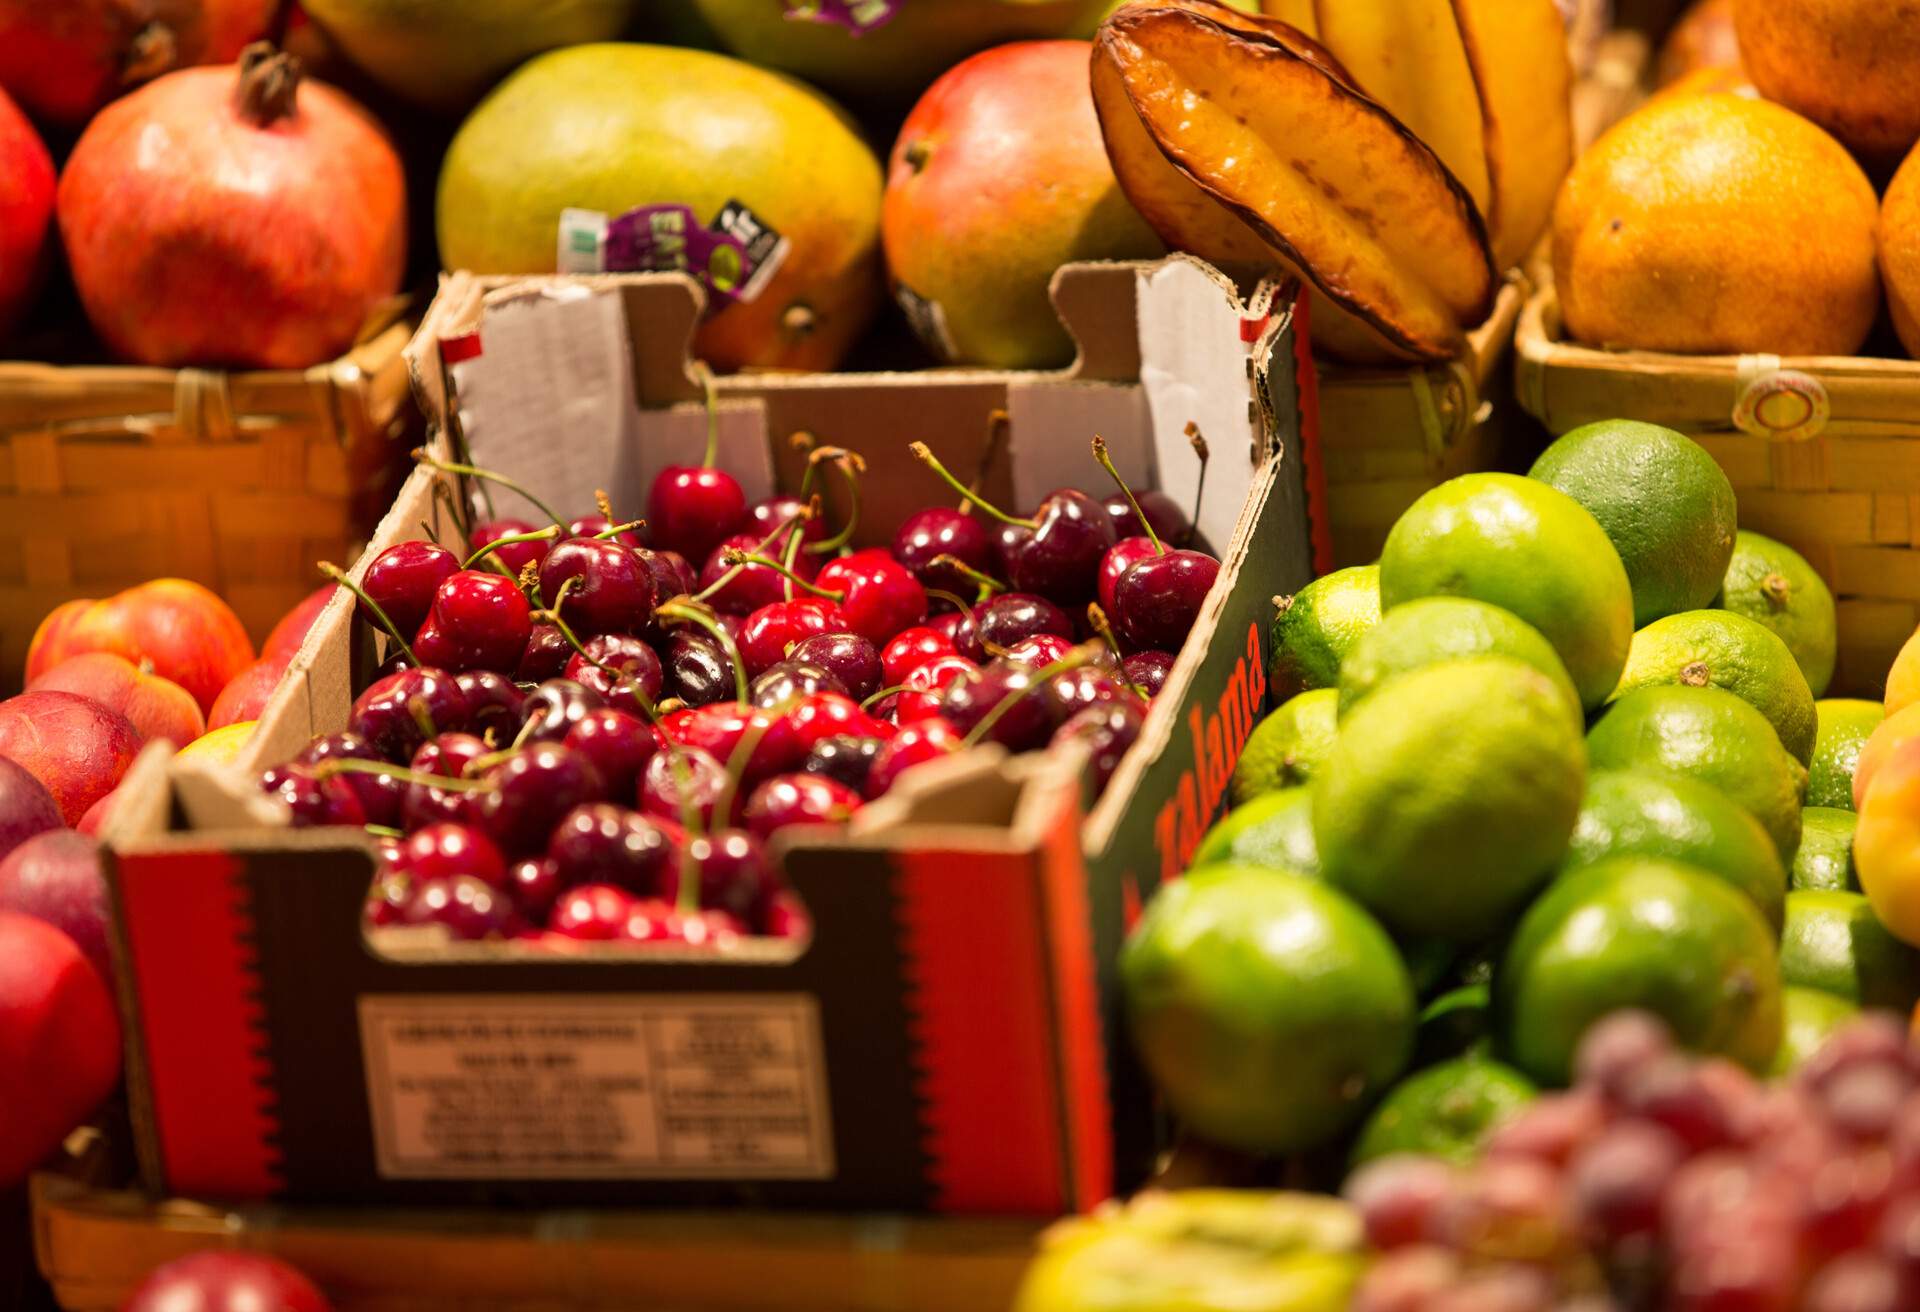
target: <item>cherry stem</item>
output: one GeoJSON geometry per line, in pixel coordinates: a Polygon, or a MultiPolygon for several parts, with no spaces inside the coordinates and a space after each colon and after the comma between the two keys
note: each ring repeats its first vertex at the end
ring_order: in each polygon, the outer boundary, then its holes
{"type": "Polygon", "coordinates": [[[490,786],[485,781],[478,779],[430,774],[383,762],[370,761],[357,758],[335,758],[327,759],[312,768],[313,778],[322,779],[345,773],[356,773],[384,775],[404,782],[456,792],[470,792],[490,786]]]}
{"type": "Polygon", "coordinates": [[[1090,603],[1087,612],[1089,626],[1111,651],[1115,660],[1115,670],[1131,689],[1144,700],[1151,700],[1151,694],[1144,686],[1125,679],[1123,653],[1108,619],[1103,610],[1097,603],[1090,603]]]}
{"type": "MultiPolygon", "coordinates": [[[[470,540],[471,536],[470,514],[468,508],[461,505],[459,499],[445,480],[436,480],[433,484],[433,498],[436,504],[444,504],[456,527],[463,541],[470,540]]],[[[490,499],[487,503],[490,515],[492,508],[490,499]]],[[[437,536],[429,532],[429,537],[437,536]]]]}
{"type": "MultiPolygon", "coordinates": [[[[794,515],[783,521],[767,534],[754,548],[755,552],[764,552],[772,547],[781,534],[789,531],[797,524],[812,517],[814,510],[811,504],[794,515]]],[[[732,566],[710,585],[691,598],[694,602],[704,603],[740,574],[745,564],[732,566]]]]}
{"type": "Polygon", "coordinates": [[[722,561],[731,564],[751,564],[763,566],[782,574],[794,584],[812,594],[837,602],[845,601],[845,592],[825,589],[803,579],[779,561],[759,553],[743,552],[737,549],[728,549],[722,552],[722,561]]]}
{"type": "Polygon", "coordinates": [[[933,454],[924,442],[912,442],[909,448],[912,454],[970,503],[975,505],[1002,522],[1032,529],[1038,529],[1038,521],[1014,517],[998,509],[975,492],[958,481],[933,454]]]}
{"type": "Polygon", "coordinates": [[[691,368],[702,389],[705,408],[707,437],[705,452],[701,468],[715,468],[719,434],[717,389],[712,369],[703,361],[695,360],[691,368]]]}
{"type": "Polygon", "coordinates": [[[924,589],[929,598],[941,600],[947,603],[963,616],[970,616],[973,603],[968,603],[953,592],[943,589],[928,587],[924,589]]]}
{"type": "Polygon", "coordinates": [[[620,535],[643,527],[646,521],[641,519],[619,523],[610,522],[609,527],[593,535],[595,540],[614,540],[620,535]]]}
{"type": "Polygon", "coordinates": [[[353,593],[359,602],[365,605],[388,635],[393,640],[408,663],[415,668],[420,668],[422,663],[412,649],[410,644],[381,606],[342,570],[329,562],[320,561],[317,568],[324,576],[353,593]]]}
{"type": "Polygon", "coordinates": [[[552,623],[572,649],[586,662],[613,677],[615,682],[610,692],[630,692],[648,722],[657,725],[658,717],[650,699],[631,674],[617,668],[587,652],[571,626],[562,616],[560,611],[570,587],[579,580],[577,575],[563,581],[557,592],[553,605],[547,610],[534,612],[533,618],[538,622],[552,623]]]}
{"type": "Polygon", "coordinates": [[[1167,555],[1167,549],[1160,540],[1129,486],[1119,473],[1114,465],[1103,437],[1096,434],[1092,439],[1091,446],[1094,457],[1120,489],[1158,555],[1167,555]]]}
{"type": "Polygon", "coordinates": [[[422,448],[413,454],[417,461],[439,471],[479,479],[486,483],[495,483],[519,495],[535,507],[563,532],[567,521],[517,481],[495,472],[470,464],[441,461],[422,448]]]}
{"type": "Polygon", "coordinates": [[[403,830],[389,826],[373,824],[368,824],[362,827],[366,833],[372,837],[398,839],[404,838],[406,834],[403,830]]]}
{"type": "Polygon", "coordinates": [[[903,683],[882,688],[859,703],[861,709],[865,710],[873,706],[888,696],[909,691],[918,691],[907,684],[903,683]]]}
{"type": "MultiPolygon", "coordinates": [[[[973,479],[969,485],[969,490],[977,495],[1005,443],[1010,426],[1010,415],[1005,409],[997,407],[990,411],[988,418],[988,439],[973,479]]],[[[969,498],[963,498],[958,508],[958,514],[969,515],[973,505],[969,498]]]]}
{"type": "Polygon", "coordinates": [[[1189,421],[1183,429],[1200,463],[1200,470],[1186,540],[1190,541],[1192,536],[1197,530],[1203,500],[1205,481],[1210,461],[1210,447],[1195,422],[1189,421]]]}
{"type": "Polygon", "coordinates": [[[777,707],[768,709],[765,720],[756,717],[742,733],[725,765],[726,782],[720,795],[716,800],[714,814],[722,828],[732,824],[732,812],[744,771],[754,752],[793,699],[789,699],[777,707]]]}
{"type": "Polygon", "coordinates": [[[943,565],[978,585],[980,593],[975,604],[1007,590],[1008,585],[972,567],[952,554],[942,553],[930,561],[931,565],[943,565]]]}
{"type": "Polygon", "coordinates": [[[1059,660],[1037,670],[1027,686],[1002,698],[974,727],[963,739],[963,745],[969,747],[977,746],[1000,719],[1020,700],[1040,689],[1054,676],[1091,664],[1097,657],[1097,644],[1087,643],[1073,649],[1059,660]]]}
{"type": "Polygon", "coordinates": [[[707,607],[695,600],[680,601],[676,599],[660,604],[655,611],[656,617],[691,623],[705,630],[719,645],[732,666],[738,702],[743,705],[749,703],[749,686],[742,657],[734,640],[718,622],[707,607]]]}
{"type": "Polygon", "coordinates": [[[860,516],[860,497],[859,476],[867,470],[864,459],[856,452],[838,446],[826,446],[815,449],[809,456],[809,474],[816,467],[824,463],[832,463],[841,473],[846,482],[848,491],[848,517],[843,526],[831,537],[805,547],[810,554],[831,555],[851,540],[860,516]]]}
{"type": "MultiPolygon", "coordinates": [[[[463,564],[462,569],[471,569],[484,562],[488,562],[496,551],[505,546],[528,542],[551,541],[557,538],[562,529],[556,525],[524,533],[507,535],[486,544],[471,554],[463,564]]],[[[502,566],[499,572],[507,573],[502,566]]]]}

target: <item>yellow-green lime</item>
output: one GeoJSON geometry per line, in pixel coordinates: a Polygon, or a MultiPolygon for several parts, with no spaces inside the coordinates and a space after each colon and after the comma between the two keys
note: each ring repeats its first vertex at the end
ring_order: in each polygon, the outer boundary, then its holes
{"type": "Polygon", "coordinates": [[[1266,793],[1236,807],[1207,833],[1193,857],[1194,867],[1230,862],[1312,876],[1319,873],[1319,859],[1313,836],[1311,791],[1304,787],[1290,787],[1266,793]]]}
{"type": "Polygon", "coordinates": [[[1538,1093],[1535,1084],[1515,1069],[1490,1059],[1461,1057],[1410,1074],[1391,1090],[1363,1125],[1350,1156],[1350,1168],[1396,1153],[1425,1154],[1464,1164],[1471,1159],[1484,1136],[1530,1103],[1538,1093]]]}
{"type": "Polygon", "coordinates": [[[1272,695],[1283,700],[1305,690],[1336,687],[1341,662],[1357,640],[1380,620],[1379,567],[1368,565],[1342,569],[1321,577],[1291,596],[1277,598],[1271,637],[1270,680],[1272,695]]]}
{"type": "Polygon", "coordinates": [[[1564,869],[1580,869],[1613,857],[1631,855],[1657,857],[1689,864],[1722,878],[1745,893],[1776,930],[1782,925],[1788,878],[1784,863],[1766,831],[1752,814],[1715,788],[1692,778],[1635,770],[1595,769],[1589,778],[1586,795],[1568,850],[1564,869]]]}
{"type": "Polygon", "coordinates": [[[1230,795],[1235,806],[1278,789],[1298,787],[1314,779],[1332,750],[1338,725],[1338,691],[1329,686],[1297,694],[1266,716],[1252,731],[1230,778],[1230,795]]]}
{"type": "Polygon", "coordinates": [[[1806,770],[1780,743],[1769,722],[1747,702],[1719,688],[1661,685],[1637,689],[1612,704],[1589,732],[1586,745],[1594,769],[1638,769],[1689,777],[1718,789],[1759,819],[1785,861],[1798,848],[1806,770]]]}
{"type": "Polygon", "coordinates": [[[1859,1007],[1840,997],[1821,990],[1789,985],[1782,989],[1783,1021],[1782,1042],[1766,1074],[1775,1078],[1789,1075],[1816,1052],[1836,1032],[1859,1014],[1859,1007]]]}
{"type": "Polygon", "coordinates": [[[1586,767],[1579,722],[1558,685],[1531,667],[1506,657],[1486,656],[1427,667],[1396,678],[1351,710],[1314,789],[1314,830],[1325,877],[1363,902],[1397,931],[1470,943],[1494,931],[1551,873],[1563,856],[1584,795],[1586,767]]]}
{"type": "Polygon", "coordinates": [[[1498,606],[1465,597],[1426,597],[1398,606],[1355,644],[1340,669],[1339,706],[1342,714],[1385,683],[1402,674],[1439,663],[1482,655],[1499,655],[1516,659],[1540,671],[1560,687],[1577,714],[1583,711],[1580,699],[1555,649],[1538,630],[1498,606]]]}
{"type": "Polygon", "coordinates": [[[1623,668],[1633,630],[1633,600],[1627,573],[1601,525],[1578,502],[1540,481],[1507,474],[1487,473],[1457,477],[1423,494],[1391,529],[1380,563],[1380,590],[1383,612],[1428,595],[1467,596],[1505,608],[1542,633],[1558,652],[1586,708],[1595,708],[1611,693],[1623,668]]]}
{"type": "Polygon", "coordinates": [[[1772,725],[1783,746],[1804,765],[1811,760],[1816,731],[1815,699],[1791,652],[1775,633],[1761,624],[1724,610],[1694,610],[1662,618],[1635,634],[1614,700],[1638,688],[1666,684],[1718,687],[1736,695],[1760,711],[1772,725]]]}
{"type": "Polygon", "coordinates": [[[1782,977],[1787,984],[1826,991],[1861,1007],[1893,1009],[1906,1017],[1920,1000],[1920,951],[1901,942],[1884,928],[1863,894],[1837,890],[1802,890],[1789,893],[1780,951],[1782,977]]]}
{"type": "Polygon", "coordinates": [[[1880,702],[1856,699],[1824,699],[1816,702],[1817,733],[1809,771],[1807,806],[1854,809],[1853,779],[1860,752],[1866,740],[1884,719],[1884,706],[1880,702]]]}
{"type": "Polygon", "coordinates": [[[1216,1143],[1252,1152],[1283,1153],[1314,1147],[1347,1130],[1403,1069],[1411,1050],[1418,1004],[1405,966],[1384,929],[1359,905],[1324,883],[1254,867],[1219,865],[1198,870],[1158,890],[1122,948],[1119,965],[1123,1001],[1136,1052],[1172,1111],[1196,1134],[1216,1143]]]}
{"type": "Polygon", "coordinates": [[[1724,1055],[1756,1071],[1764,1069],[1777,1050],[1781,1034],[1780,973],[1773,932],[1750,901],[1726,882],[1690,866],[1655,858],[1621,857],[1569,873],[1555,882],[1524,915],[1493,978],[1493,1021],[1502,1057],[1543,1085],[1564,1085],[1570,1077],[1573,1054],[1590,1024],[1624,1007],[1644,1009],[1664,1019],[1682,1044],[1701,1053],[1724,1055]]]}
{"type": "Polygon", "coordinates": [[[1860,885],[1853,859],[1852,846],[1857,818],[1853,811],[1830,807],[1806,807],[1802,814],[1802,837],[1789,871],[1792,889],[1849,891],[1860,892],[1860,885]]]}
{"type": "Polygon", "coordinates": [[[1767,626],[1782,638],[1801,668],[1815,697],[1824,696],[1833,676],[1837,647],[1837,607],[1831,590],[1805,558],[1785,544],[1751,531],[1740,531],[1724,582],[1719,605],[1767,626]]]}
{"type": "Polygon", "coordinates": [[[1695,442],[1671,428],[1630,420],[1607,420],[1576,428],[1546,448],[1529,473],[1575,499],[1594,515],[1620,555],[1632,586],[1636,629],[1669,614],[1708,606],[1719,590],[1735,545],[1736,497],[1728,478],[1709,454],[1695,442]]]}

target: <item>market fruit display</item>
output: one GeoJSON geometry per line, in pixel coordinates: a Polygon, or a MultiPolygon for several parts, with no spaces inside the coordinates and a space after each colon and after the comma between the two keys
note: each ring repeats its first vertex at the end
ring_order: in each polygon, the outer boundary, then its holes
{"type": "Polygon", "coordinates": [[[0,176],[8,180],[0,194],[0,341],[23,316],[36,294],[49,256],[48,241],[53,213],[55,177],[53,162],[41,137],[5,90],[0,90],[0,176]]]}
{"type": "Polygon", "coordinates": [[[29,771],[52,795],[67,826],[77,824],[89,808],[119,784],[144,741],[132,723],[119,713],[87,697],[63,691],[29,691],[0,702],[0,754],[29,771]]]}
{"type": "Polygon", "coordinates": [[[58,208],[60,230],[77,289],[94,328],[111,349],[128,360],[146,364],[302,368],[333,358],[350,345],[373,308],[399,289],[405,255],[406,207],[403,167],[384,131],[364,110],[333,88],[301,79],[297,62],[263,44],[249,47],[237,65],[175,72],[111,104],[90,122],[61,174],[58,208]]]}
{"type": "Polygon", "coordinates": [[[1920,30],[1909,7],[1870,0],[1734,0],[1734,22],[1744,66],[1764,94],[1821,125],[1849,147],[1867,156],[1902,158],[1920,137],[1920,104],[1915,103],[1911,75],[1920,54],[1920,30]]]}
{"type": "Polygon", "coordinates": [[[1788,647],[1815,697],[1824,696],[1832,678],[1836,657],[1836,603],[1831,590],[1807,560],[1789,546],[1754,532],[1742,530],[1738,534],[1717,605],[1772,629],[1788,647]]]}
{"type": "Polygon", "coordinates": [[[70,937],[38,918],[0,910],[0,1090],[9,1113],[0,1128],[0,1187],[12,1188],[57,1147],[71,1129],[97,1108],[118,1083],[121,1059],[119,1027],[109,987],[70,937]]]}
{"type": "Polygon", "coordinates": [[[1300,692],[1337,686],[1344,661],[1352,648],[1381,618],[1378,565],[1348,567],[1322,576],[1295,593],[1277,599],[1271,630],[1271,678],[1276,698],[1282,702],[1300,692]]]}
{"type": "Polygon", "coordinates": [[[105,600],[70,600],[48,614],[36,630],[26,658],[26,679],[31,684],[71,657],[93,652],[116,655],[184,689],[201,708],[210,708],[224,686],[254,661],[254,649],[243,625],[225,601],[204,586],[184,579],[158,579],[126,590],[105,600]]]}
{"type": "Polygon", "coordinates": [[[1121,192],[1109,164],[1088,90],[1087,66],[1091,47],[1085,42],[1055,41],[1001,45],[956,65],[931,86],[904,121],[891,153],[882,213],[882,233],[889,274],[912,324],[938,358],[1003,368],[1048,368],[1070,364],[1075,346],[1057,320],[1047,291],[1054,271],[1071,261],[1151,258],[1163,253],[1160,243],[1121,192]]]}

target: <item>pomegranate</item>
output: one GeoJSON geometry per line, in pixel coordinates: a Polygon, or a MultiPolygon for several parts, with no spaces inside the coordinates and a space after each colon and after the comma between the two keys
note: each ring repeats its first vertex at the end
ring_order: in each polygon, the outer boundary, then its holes
{"type": "Polygon", "coordinates": [[[105,104],[131,87],[178,68],[231,62],[247,44],[266,33],[280,0],[30,0],[0,0],[0,85],[34,116],[64,126],[79,127],[105,104]]]}
{"type": "Polygon", "coordinates": [[[53,208],[54,172],[50,155],[35,130],[4,90],[0,90],[0,178],[7,181],[0,189],[0,337],[19,321],[36,293],[45,267],[48,230],[53,208]]]}
{"type": "Polygon", "coordinates": [[[334,357],[349,346],[372,307],[399,288],[405,256],[405,184],[400,159],[385,134],[367,112],[334,88],[301,80],[298,62],[263,43],[248,47],[237,66],[184,70],[159,79],[102,110],[76,144],[58,188],[57,213],[76,286],[93,326],[110,348],[129,360],[160,365],[304,368],[334,357]]]}

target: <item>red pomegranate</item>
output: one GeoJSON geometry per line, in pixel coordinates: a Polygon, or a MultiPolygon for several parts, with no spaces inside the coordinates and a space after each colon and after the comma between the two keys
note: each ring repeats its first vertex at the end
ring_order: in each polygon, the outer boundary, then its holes
{"type": "Polygon", "coordinates": [[[106,344],[127,359],[150,364],[301,368],[332,358],[347,347],[372,307],[399,288],[405,253],[405,183],[399,156],[368,112],[332,87],[301,80],[298,62],[262,43],[247,48],[238,65],[174,72],[111,104],[89,125],[72,152],[58,188],[57,213],[71,269],[87,315],[106,344]]]}
{"type": "Polygon", "coordinates": [[[280,0],[0,0],[0,84],[29,112],[46,121],[76,128],[112,99],[133,86],[178,68],[231,62],[248,43],[266,34],[280,0]]]}
{"type": "Polygon", "coordinates": [[[54,171],[50,155],[34,128],[4,91],[0,89],[0,338],[19,321],[36,293],[45,265],[47,239],[54,201],[54,171]]]}

